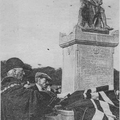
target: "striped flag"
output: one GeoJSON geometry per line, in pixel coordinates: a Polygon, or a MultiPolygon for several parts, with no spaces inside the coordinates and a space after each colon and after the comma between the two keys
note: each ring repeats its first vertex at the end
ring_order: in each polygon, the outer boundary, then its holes
{"type": "Polygon", "coordinates": [[[66,108],[72,110],[70,109],[74,110],[75,116],[75,120],[119,120],[119,100],[116,98],[115,91],[114,91],[112,86],[100,86],[102,87],[93,88],[88,90],[80,91],[76,91],[72,94],[71,94],[69,98],[67,98],[68,104],[67,102],[66,108]],[[83,109],[82,111],[80,110],[83,109]]]}
{"type": "Polygon", "coordinates": [[[119,108],[117,108],[113,106],[106,102],[98,100],[95,100],[91,99],[92,102],[95,108],[95,113],[92,119],[92,120],[96,120],[98,119],[94,119],[99,116],[100,120],[104,120],[102,119],[105,118],[109,120],[116,120],[117,118],[116,113],[116,109],[118,111],[119,108]]]}

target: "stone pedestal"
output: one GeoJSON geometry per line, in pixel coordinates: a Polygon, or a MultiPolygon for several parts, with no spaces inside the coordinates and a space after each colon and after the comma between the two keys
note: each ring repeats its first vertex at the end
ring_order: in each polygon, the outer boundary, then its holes
{"type": "Polygon", "coordinates": [[[45,120],[74,120],[74,113],[71,109],[71,111],[67,110],[59,110],[57,111],[58,115],[56,116],[51,116],[47,115],[45,116],[45,120]]]}
{"type": "Polygon", "coordinates": [[[86,32],[81,31],[81,29],[77,27],[76,27],[73,32],[68,35],[67,35],[60,33],[60,39],[59,44],[63,49],[63,63],[62,82],[62,93],[71,92],[73,92],[77,90],[82,90],[95,87],[106,85],[110,85],[113,84],[113,59],[114,47],[116,47],[117,46],[119,41],[118,36],[119,32],[117,31],[113,32],[111,35],[107,34],[94,33],[86,32]]]}

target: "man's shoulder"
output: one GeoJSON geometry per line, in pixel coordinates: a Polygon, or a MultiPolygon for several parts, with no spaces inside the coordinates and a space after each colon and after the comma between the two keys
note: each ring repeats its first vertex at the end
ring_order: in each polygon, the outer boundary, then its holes
{"type": "Polygon", "coordinates": [[[37,88],[36,84],[32,84],[30,85],[29,85],[28,89],[37,90],[39,89],[37,88]]]}
{"type": "Polygon", "coordinates": [[[5,89],[6,87],[6,89],[9,88],[13,87],[15,85],[20,85],[21,83],[21,81],[13,77],[6,77],[2,79],[1,84],[1,90],[5,89]]]}
{"type": "Polygon", "coordinates": [[[11,77],[7,76],[3,78],[1,82],[1,85],[3,85],[8,82],[15,81],[17,81],[17,79],[13,77],[11,77]]]}

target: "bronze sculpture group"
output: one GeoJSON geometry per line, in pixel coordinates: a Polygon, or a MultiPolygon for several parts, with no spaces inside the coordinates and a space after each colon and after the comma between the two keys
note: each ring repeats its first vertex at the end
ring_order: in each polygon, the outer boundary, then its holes
{"type": "Polygon", "coordinates": [[[113,28],[109,27],[107,24],[106,18],[105,11],[101,6],[103,4],[102,0],[80,0],[81,6],[79,10],[78,23],[77,25],[81,28],[84,29],[94,29],[106,31],[113,30],[113,28]]]}

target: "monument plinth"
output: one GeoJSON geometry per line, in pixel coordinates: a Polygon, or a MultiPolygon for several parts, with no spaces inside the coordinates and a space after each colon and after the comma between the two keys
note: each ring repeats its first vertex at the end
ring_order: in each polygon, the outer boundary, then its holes
{"type": "Polygon", "coordinates": [[[63,62],[62,89],[62,93],[67,92],[73,92],[77,90],[82,90],[90,88],[95,87],[106,85],[110,85],[113,84],[113,60],[114,46],[115,48],[118,44],[119,40],[118,35],[118,31],[113,32],[111,35],[107,34],[95,33],[88,32],[84,32],[77,26],[76,26],[73,31],[73,32],[68,35],[67,35],[60,33],[60,39],[59,44],[63,49],[63,62]]]}

